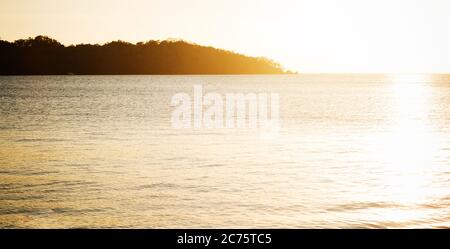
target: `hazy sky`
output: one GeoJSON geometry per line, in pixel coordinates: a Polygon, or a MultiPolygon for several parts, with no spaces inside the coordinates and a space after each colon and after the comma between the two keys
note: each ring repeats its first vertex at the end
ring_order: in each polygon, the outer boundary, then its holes
{"type": "Polygon", "coordinates": [[[65,44],[82,43],[101,43],[119,39],[134,42],[155,39],[180,38],[204,45],[210,45],[250,55],[269,57],[281,63],[286,67],[301,72],[445,72],[450,73],[450,1],[445,0],[253,0],[61,0],[0,0],[0,39],[11,40],[43,34],[47,35],[65,44]]]}

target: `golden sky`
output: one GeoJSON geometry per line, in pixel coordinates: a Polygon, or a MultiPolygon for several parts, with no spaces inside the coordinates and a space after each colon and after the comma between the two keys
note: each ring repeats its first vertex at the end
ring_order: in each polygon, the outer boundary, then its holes
{"type": "Polygon", "coordinates": [[[418,73],[433,72],[450,73],[450,1],[445,0],[280,0],[95,0],[0,0],[0,39],[13,40],[43,34],[56,39],[65,44],[82,43],[101,43],[119,39],[134,42],[155,39],[180,38],[204,45],[209,45],[255,56],[266,56],[279,62],[289,69],[301,72],[375,72],[418,73]]]}

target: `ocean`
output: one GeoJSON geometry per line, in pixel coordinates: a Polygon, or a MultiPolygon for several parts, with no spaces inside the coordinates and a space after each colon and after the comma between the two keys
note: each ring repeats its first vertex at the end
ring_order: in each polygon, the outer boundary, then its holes
{"type": "Polygon", "coordinates": [[[297,75],[163,76],[0,76],[0,228],[416,228],[450,228],[450,75],[364,75],[301,74],[297,75]],[[205,94],[212,92],[224,97],[228,93],[276,93],[279,97],[279,116],[277,133],[266,137],[259,128],[214,128],[194,127],[177,129],[170,123],[174,110],[171,100],[176,93],[184,93],[193,97],[194,85],[201,85],[205,94]]]}

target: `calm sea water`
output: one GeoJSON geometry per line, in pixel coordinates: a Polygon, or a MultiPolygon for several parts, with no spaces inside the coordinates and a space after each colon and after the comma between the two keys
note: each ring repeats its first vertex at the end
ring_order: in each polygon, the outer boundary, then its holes
{"type": "Polygon", "coordinates": [[[417,227],[450,227],[450,75],[290,75],[286,76],[52,76],[0,77],[0,227],[54,228],[58,227],[207,228],[214,227],[275,228],[320,227],[343,228],[347,227],[390,228],[417,227]],[[194,84],[203,84],[204,92],[278,92],[280,97],[280,130],[278,136],[263,139],[256,129],[222,129],[176,130],[171,127],[171,96],[178,92],[192,93],[194,84]]]}

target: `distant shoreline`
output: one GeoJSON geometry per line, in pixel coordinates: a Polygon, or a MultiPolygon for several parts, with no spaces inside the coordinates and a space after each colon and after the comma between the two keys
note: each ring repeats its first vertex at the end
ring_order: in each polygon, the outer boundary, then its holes
{"type": "Polygon", "coordinates": [[[102,45],[94,44],[82,44],[66,46],[51,38],[44,36],[38,36],[34,38],[17,40],[13,42],[0,40],[0,75],[230,75],[234,74],[249,75],[272,74],[293,74],[293,72],[286,70],[279,64],[269,59],[262,57],[252,57],[217,48],[202,46],[180,40],[172,41],[155,41],[141,42],[134,44],[122,41],[114,41],[102,45]]]}
{"type": "MultiPolygon", "coordinates": [[[[257,73],[250,73],[246,74],[0,74],[0,76],[265,76],[263,75],[270,76],[274,76],[281,75],[279,76],[298,75],[302,75],[304,74],[294,73],[281,73],[277,74],[275,73],[271,74],[257,73]]],[[[322,74],[306,74],[309,75],[324,75],[322,74]]]]}

